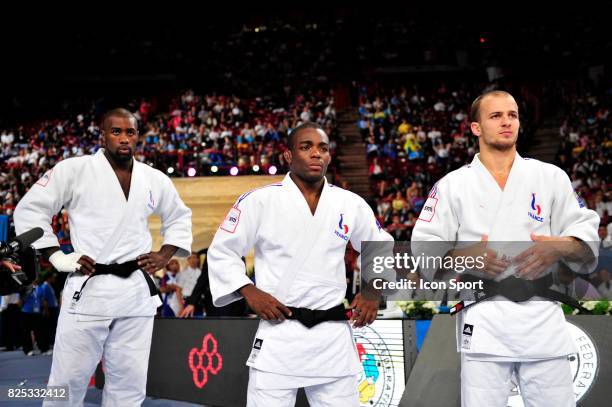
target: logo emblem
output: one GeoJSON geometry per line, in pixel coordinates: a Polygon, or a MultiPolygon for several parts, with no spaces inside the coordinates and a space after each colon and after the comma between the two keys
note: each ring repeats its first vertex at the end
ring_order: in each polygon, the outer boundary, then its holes
{"type": "Polygon", "coordinates": [[[536,202],[535,193],[532,193],[532,197],[531,206],[532,210],[536,211],[537,209],[537,215],[539,216],[541,213],[541,209],[540,205],[537,205],[536,202]]]}
{"type": "Polygon", "coordinates": [[[528,216],[533,219],[539,222],[544,222],[544,218],[540,216],[542,212],[541,206],[540,205],[536,203],[536,193],[531,193],[532,197],[530,206],[532,210],[532,212],[528,212],[528,216]]]}
{"type": "Polygon", "coordinates": [[[343,214],[340,214],[340,219],[338,223],[338,228],[341,230],[335,230],[335,235],[339,237],[345,241],[349,241],[348,235],[349,229],[348,225],[344,224],[343,218],[343,214]]]}
{"type": "Polygon", "coordinates": [[[343,230],[344,232],[344,234],[348,234],[349,229],[347,225],[345,223],[343,226],[343,214],[341,214],[340,217],[339,226],[340,230],[343,230]]]}
{"type": "Polygon", "coordinates": [[[201,349],[196,348],[192,348],[189,354],[189,366],[192,372],[194,385],[202,389],[207,383],[209,377],[209,373],[215,375],[222,369],[223,360],[221,355],[218,351],[218,343],[214,336],[210,332],[203,339],[201,349]]]}
{"type": "Polygon", "coordinates": [[[404,375],[403,341],[401,335],[395,335],[401,328],[401,321],[383,321],[379,320],[370,326],[359,328],[354,331],[355,344],[360,363],[362,367],[357,384],[359,395],[360,405],[365,406],[398,405],[405,388],[404,375]]]}

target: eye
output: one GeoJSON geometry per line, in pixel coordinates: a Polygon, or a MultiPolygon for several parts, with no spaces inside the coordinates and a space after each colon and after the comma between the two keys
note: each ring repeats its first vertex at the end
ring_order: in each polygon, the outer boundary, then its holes
{"type": "Polygon", "coordinates": [[[120,134],[120,130],[117,128],[113,128],[111,131],[112,134],[114,135],[118,135],[120,134]]]}

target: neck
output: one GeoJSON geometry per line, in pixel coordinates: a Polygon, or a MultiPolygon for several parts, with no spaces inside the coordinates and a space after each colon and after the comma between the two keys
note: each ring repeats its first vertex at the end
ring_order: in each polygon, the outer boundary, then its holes
{"type": "Polygon", "coordinates": [[[133,166],[133,159],[132,159],[125,161],[121,161],[115,160],[111,154],[109,153],[107,149],[105,149],[104,154],[107,159],[114,170],[131,171],[133,166]]]}
{"type": "Polygon", "coordinates": [[[302,179],[290,172],[290,177],[304,196],[321,195],[325,181],[325,178],[321,178],[321,179],[314,182],[309,182],[302,179]]]}
{"type": "Polygon", "coordinates": [[[485,146],[481,143],[480,146],[480,153],[479,158],[482,163],[491,173],[501,175],[510,173],[516,154],[516,147],[511,147],[513,148],[504,151],[495,149],[485,146]]]}

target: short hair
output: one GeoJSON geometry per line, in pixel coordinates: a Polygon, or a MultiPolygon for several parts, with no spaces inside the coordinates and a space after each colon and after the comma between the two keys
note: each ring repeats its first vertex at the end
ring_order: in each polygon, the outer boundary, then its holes
{"type": "Polygon", "coordinates": [[[494,91],[489,91],[482,94],[476,98],[473,102],[471,106],[470,113],[470,120],[473,122],[478,122],[480,118],[480,106],[483,99],[489,96],[508,96],[514,98],[510,93],[502,90],[492,90],[494,91]]]}
{"type": "Polygon", "coordinates": [[[102,121],[102,129],[106,129],[107,121],[112,117],[122,117],[126,118],[133,119],[136,124],[136,128],[137,128],[138,122],[135,116],[128,110],[124,108],[117,108],[110,110],[104,114],[102,121]]]}
{"type": "Polygon", "coordinates": [[[307,129],[311,129],[320,130],[325,133],[323,127],[318,124],[314,122],[304,122],[289,132],[288,137],[288,146],[289,150],[293,149],[296,137],[299,132],[307,129]]]}

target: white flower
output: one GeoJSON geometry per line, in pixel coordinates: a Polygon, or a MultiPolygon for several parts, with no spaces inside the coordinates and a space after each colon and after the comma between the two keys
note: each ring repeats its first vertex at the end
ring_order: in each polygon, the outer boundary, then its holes
{"type": "Polygon", "coordinates": [[[582,301],[582,306],[588,310],[591,311],[594,309],[597,303],[597,301],[584,301],[583,303],[582,301]]]}

